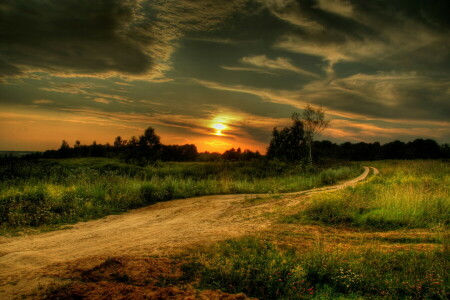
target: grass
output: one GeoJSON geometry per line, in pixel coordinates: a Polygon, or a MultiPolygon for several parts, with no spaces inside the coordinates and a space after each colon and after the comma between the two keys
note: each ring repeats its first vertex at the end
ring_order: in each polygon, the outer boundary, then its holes
{"type": "Polygon", "coordinates": [[[389,162],[377,162],[372,164],[381,168],[381,174],[373,177],[364,183],[336,192],[325,194],[319,194],[312,197],[309,206],[302,211],[284,218],[285,222],[292,223],[296,222],[346,226],[384,230],[403,228],[447,227],[450,223],[450,164],[445,161],[393,161],[389,162]]]}
{"type": "Polygon", "coordinates": [[[291,215],[282,217],[282,221],[294,224],[312,224],[320,231],[327,232],[326,225],[344,229],[348,239],[353,238],[350,228],[357,228],[356,236],[366,230],[371,232],[401,229],[396,235],[378,237],[369,235],[363,246],[352,245],[350,240],[342,241],[351,243],[342,247],[338,245],[326,246],[321,242],[310,246],[294,245],[290,237],[264,234],[264,239],[252,237],[224,241],[194,253],[191,263],[187,265],[188,273],[200,276],[200,287],[219,289],[232,293],[243,292],[250,296],[267,299],[448,299],[450,295],[450,245],[448,231],[450,220],[450,164],[445,161],[387,161],[369,163],[379,168],[381,173],[358,185],[336,192],[312,195],[306,209],[291,215]],[[406,233],[412,228],[426,228],[436,230],[436,234],[419,237],[408,237],[406,233]]]}
{"type": "Polygon", "coordinates": [[[386,252],[370,247],[362,251],[344,251],[340,250],[326,251],[320,244],[306,252],[296,252],[291,249],[283,249],[270,242],[252,237],[223,241],[194,254],[191,263],[185,265],[184,271],[191,276],[200,276],[200,288],[219,289],[232,293],[244,292],[248,295],[262,299],[354,299],[359,298],[432,299],[446,299],[450,294],[450,282],[448,272],[450,257],[448,241],[444,247],[434,251],[424,252],[410,251],[386,252]]]}
{"type": "Polygon", "coordinates": [[[361,170],[357,165],[337,166],[333,168],[311,171],[306,171],[301,165],[289,165],[281,162],[265,161],[229,163],[158,163],[152,166],[144,167],[124,164],[112,159],[99,158],[56,160],[41,160],[37,161],[10,158],[4,159],[0,165],[0,233],[17,232],[17,228],[35,227],[70,223],[97,218],[172,199],[217,194],[250,193],[278,193],[302,190],[332,183],[356,176],[361,170]]]}

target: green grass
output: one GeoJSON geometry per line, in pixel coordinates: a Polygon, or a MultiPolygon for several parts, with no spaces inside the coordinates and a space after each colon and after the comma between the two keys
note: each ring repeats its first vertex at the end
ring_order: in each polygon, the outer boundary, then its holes
{"type": "Polygon", "coordinates": [[[269,193],[274,194],[284,192],[297,191],[332,183],[356,176],[361,171],[357,165],[337,166],[333,168],[306,172],[301,166],[269,161],[228,163],[158,163],[152,166],[144,167],[124,164],[112,159],[98,158],[84,159],[50,160],[31,161],[18,159],[5,160],[0,166],[0,219],[0,233],[20,227],[70,223],[97,218],[172,199],[217,194],[250,193],[269,193]]]}
{"type": "Polygon", "coordinates": [[[428,299],[446,299],[449,295],[450,284],[448,272],[450,257],[448,245],[438,250],[426,252],[405,251],[392,253],[379,251],[375,247],[356,252],[348,251],[326,251],[319,245],[305,253],[296,253],[292,250],[279,248],[272,243],[251,237],[221,242],[208,249],[195,253],[192,262],[184,266],[185,273],[194,277],[199,275],[201,288],[219,289],[232,293],[243,292],[250,296],[266,299],[301,299],[310,298],[314,299],[361,298],[428,299]]]}
{"type": "Polygon", "coordinates": [[[372,163],[380,168],[380,174],[357,186],[348,188],[341,191],[313,196],[307,209],[285,218],[285,222],[298,222],[315,223],[331,225],[339,225],[386,230],[401,228],[447,227],[450,223],[450,163],[443,161],[389,161],[372,163]]]}

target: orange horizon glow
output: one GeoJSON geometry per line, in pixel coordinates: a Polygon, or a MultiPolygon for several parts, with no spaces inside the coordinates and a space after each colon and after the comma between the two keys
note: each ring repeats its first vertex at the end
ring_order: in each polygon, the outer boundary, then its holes
{"type": "MultiPolygon", "coordinates": [[[[259,118],[237,111],[220,111],[209,118],[201,120],[180,115],[175,117],[184,122],[185,126],[171,127],[166,126],[166,115],[157,116],[151,118],[144,115],[133,114],[129,116],[111,113],[98,113],[94,111],[84,111],[75,113],[71,111],[49,111],[33,107],[19,109],[3,106],[0,115],[0,151],[41,151],[59,149],[62,140],[66,140],[72,147],[77,139],[84,145],[90,145],[94,140],[99,144],[112,144],[117,136],[121,136],[123,140],[128,140],[133,136],[139,137],[148,126],[154,127],[163,144],[195,144],[199,152],[215,152],[222,153],[228,149],[235,148],[247,149],[265,154],[271,137],[270,129],[276,126],[281,127],[290,123],[289,119],[259,118]],[[267,132],[266,142],[257,140],[246,131],[241,128],[245,126],[267,132]]],[[[435,128],[436,124],[432,123],[429,128],[425,122],[412,123],[410,128],[414,128],[413,132],[405,128],[394,128],[384,127],[377,124],[363,124],[355,120],[333,119],[332,127],[323,132],[320,139],[356,142],[368,142],[372,141],[387,142],[397,139],[397,136],[404,136],[404,141],[413,140],[419,136],[431,137],[437,139],[446,133],[445,128],[435,128]]]]}

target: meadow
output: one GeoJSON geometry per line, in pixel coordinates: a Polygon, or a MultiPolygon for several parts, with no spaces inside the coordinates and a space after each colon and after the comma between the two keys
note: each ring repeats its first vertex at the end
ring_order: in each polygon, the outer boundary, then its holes
{"type": "Polygon", "coordinates": [[[223,241],[189,254],[191,261],[185,265],[186,273],[198,279],[202,288],[219,289],[232,293],[242,292],[261,299],[447,299],[450,295],[450,171],[450,163],[443,161],[378,161],[369,164],[380,168],[380,174],[372,177],[354,187],[349,187],[340,191],[313,195],[299,212],[278,216],[278,225],[258,235],[223,241]],[[295,240],[296,233],[304,239],[295,240]]]}
{"type": "Polygon", "coordinates": [[[337,192],[323,195],[317,195],[311,198],[309,206],[304,210],[293,215],[286,217],[286,222],[307,222],[330,225],[338,225],[383,230],[403,228],[448,227],[450,223],[450,164],[445,162],[431,161],[382,161],[369,163],[381,170],[380,176],[374,176],[363,184],[337,192]]]}
{"type": "Polygon", "coordinates": [[[14,229],[72,223],[101,217],[153,204],[157,202],[204,195],[246,193],[278,193],[302,190],[329,184],[356,176],[360,173],[361,169],[357,164],[345,164],[319,169],[311,169],[299,164],[293,165],[276,161],[260,160],[249,162],[160,162],[144,167],[122,163],[118,160],[105,158],[87,158],[26,160],[18,158],[4,158],[0,168],[0,225],[4,234],[14,229]]]}

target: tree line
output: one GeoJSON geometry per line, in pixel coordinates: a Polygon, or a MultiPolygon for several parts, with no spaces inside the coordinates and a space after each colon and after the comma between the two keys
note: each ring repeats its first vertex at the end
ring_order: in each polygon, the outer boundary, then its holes
{"type": "MultiPolygon", "coordinates": [[[[267,150],[266,158],[288,162],[297,162],[302,161],[306,164],[324,160],[350,160],[355,161],[393,159],[429,159],[450,158],[450,148],[448,144],[439,145],[436,141],[429,139],[419,139],[406,143],[396,140],[382,145],[378,142],[370,143],[361,142],[336,144],[330,141],[315,141],[318,134],[330,125],[330,121],[325,118],[325,113],[321,107],[315,108],[307,105],[302,113],[292,113],[292,126],[279,129],[275,127],[272,132],[272,137],[267,150]]],[[[120,136],[116,137],[113,144],[98,144],[94,141],[91,145],[83,145],[78,141],[71,147],[66,141],[62,141],[61,147],[57,150],[48,150],[42,153],[37,153],[27,156],[31,158],[61,158],[84,157],[116,157],[127,163],[144,165],[159,161],[216,161],[220,160],[233,161],[249,161],[265,157],[257,151],[244,150],[232,148],[221,154],[216,152],[207,152],[199,153],[194,144],[176,145],[165,145],[160,142],[160,138],[152,127],[148,127],[140,137],[133,136],[129,140],[125,140],[120,136]]]]}
{"type": "Polygon", "coordinates": [[[247,161],[259,158],[262,156],[258,151],[254,152],[247,149],[243,151],[240,148],[236,149],[232,148],[226,151],[222,154],[215,152],[211,153],[207,151],[199,153],[195,144],[175,145],[165,145],[160,142],[160,138],[155,132],[154,128],[148,127],[138,139],[135,135],[128,140],[123,139],[121,136],[117,136],[113,143],[99,144],[95,141],[90,145],[82,145],[78,139],[72,147],[68,142],[63,140],[58,150],[48,150],[41,153],[34,153],[26,156],[29,158],[70,158],[93,157],[101,157],[118,158],[124,162],[133,164],[144,165],[159,161],[215,161],[219,160],[240,161],[247,161]]]}
{"type": "Polygon", "coordinates": [[[368,160],[399,159],[429,159],[450,158],[450,146],[447,144],[440,145],[435,141],[431,139],[417,139],[411,142],[405,143],[398,140],[381,145],[379,142],[369,143],[362,142],[358,143],[354,143],[346,142],[341,144],[337,144],[330,141],[314,141],[318,134],[330,125],[330,121],[325,119],[325,113],[322,108],[315,108],[307,105],[302,114],[294,113],[291,118],[292,120],[292,126],[281,129],[273,128],[272,136],[267,153],[267,158],[293,162],[301,160],[306,161],[312,164],[314,159],[316,161],[327,159],[359,161],[368,160]]]}

